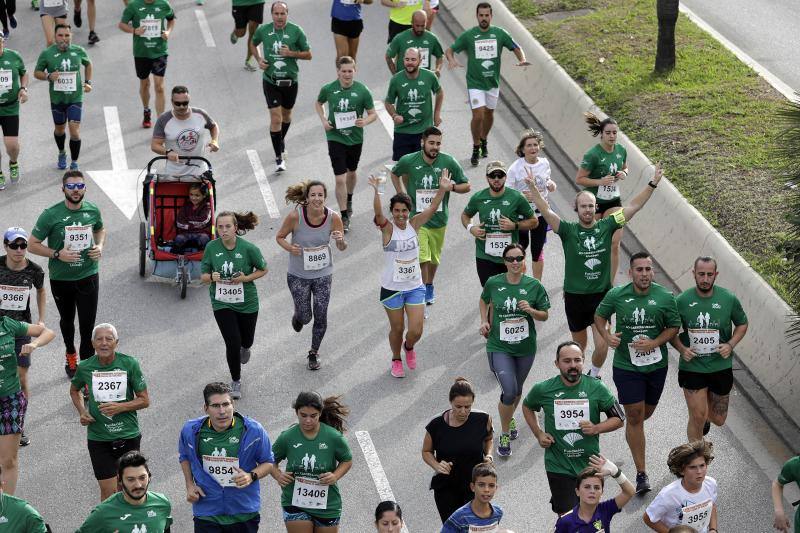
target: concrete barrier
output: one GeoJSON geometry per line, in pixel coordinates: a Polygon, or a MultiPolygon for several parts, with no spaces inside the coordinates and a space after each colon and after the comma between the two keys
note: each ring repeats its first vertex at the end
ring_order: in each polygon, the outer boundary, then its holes
{"type": "MultiPolygon", "coordinates": [[[[800,426],[800,354],[794,353],[786,342],[787,316],[793,311],[728,243],[721,235],[680,193],[667,179],[663,181],[648,204],[629,225],[637,238],[658,261],[667,275],[683,290],[695,286],[691,271],[693,260],[699,255],[710,255],[718,258],[720,274],[719,284],[735,291],[749,317],[749,331],[737,348],[736,355],[793,421],[800,426]]],[[[525,68],[516,67],[514,58],[509,54],[503,62],[502,76],[555,141],[577,162],[596,141],[587,131],[583,115],[584,111],[602,112],[584,91],[531,35],[501,1],[493,1],[493,24],[505,28],[522,47],[532,66],[525,68]]],[[[622,184],[623,203],[642,189],[653,175],[654,165],[622,132],[618,141],[627,148],[630,175],[622,184]]],[[[443,5],[463,29],[476,25],[475,0],[441,0],[443,5]]],[[[665,177],[669,177],[669,169],[665,169],[665,177]]]]}

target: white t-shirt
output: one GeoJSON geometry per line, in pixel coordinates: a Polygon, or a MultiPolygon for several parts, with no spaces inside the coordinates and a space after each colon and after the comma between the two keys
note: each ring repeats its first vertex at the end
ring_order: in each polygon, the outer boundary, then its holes
{"type": "Polygon", "coordinates": [[[714,478],[707,476],[704,480],[700,491],[693,493],[688,492],[681,483],[681,479],[677,479],[662,489],[646,510],[647,515],[653,523],[662,522],[669,528],[682,524],[692,526],[700,533],[707,533],[711,512],[711,504],[715,504],[717,497],[717,484],[714,478]],[[708,513],[704,515],[706,508],[708,513]]]}
{"type": "MultiPolygon", "coordinates": [[[[160,116],[156,122],[153,132],[153,138],[164,139],[166,148],[177,152],[179,156],[189,157],[203,156],[207,142],[205,131],[210,129],[216,124],[203,109],[192,107],[190,116],[184,120],[179,119],[173,115],[172,111],[167,111],[160,116]]],[[[200,175],[207,169],[205,163],[198,161],[190,161],[189,165],[181,161],[177,163],[167,161],[164,168],[164,173],[175,176],[200,175]]]]}
{"type": "MultiPolygon", "coordinates": [[[[506,186],[521,192],[528,191],[529,187],[526,181],[527,175],[526,169],[530,170],[536,181],[536,185],[542,196],[546,201],[549,194],[547,186],[551,179],[551,170],[549,162],[546,158],[539,157],[536,163],[532,164],[527,163],[524,157],[520,157],[512,163],[507,172],[506,186]]],[[[542,214],[531,204],[537,216],[542,214]]]]}

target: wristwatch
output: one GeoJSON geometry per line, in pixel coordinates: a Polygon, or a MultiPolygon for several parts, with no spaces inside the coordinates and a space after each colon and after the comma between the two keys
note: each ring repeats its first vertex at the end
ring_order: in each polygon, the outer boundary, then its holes
{"type": "Polygon", "coordinates": [[[250,474],[252,483],[253,482],[257,482],[259,478],[258,477],[257,473],[255,471],[251,471],[250,474]]]}
{"type": "Polygon", "coordinates": [[[59,250],[55,250],[53,254],[53,259],[58,259],[60,255],[60,251],[59,250]]]}

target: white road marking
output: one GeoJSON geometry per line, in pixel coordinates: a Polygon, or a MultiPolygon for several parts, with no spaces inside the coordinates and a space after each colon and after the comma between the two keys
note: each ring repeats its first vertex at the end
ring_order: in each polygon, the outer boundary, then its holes
{"type": "MultiPolygon", "coordinates": [[[[381,501],[389,500],[396,501],[381,463],[371,438],[367,431],[356,431],[355,434],[361,448],[378,493],[381,501]]],[[[409,533],[405,525],[402,527],[402,533],[409,533]]]]}
{"type": "Polygon", "coordinates": [[[258,154],[256,150],[248,149],[247,154],[266,206],[269,214],[271,218],[276,219],[280,217],[280,213],[270,186],[268,181],[258,154]]]}
{"type": "Polygon", "coordinates": [[[394,122],[386,110],[382,101],[376,101],[375,104],[375,109],[378,115],[378,117],[388,134],[391,139],[394,139],[394,122]]]}
{"type": "Polygon", "coordinates": [[[195,15],[206,45],[208,47],[216,47],[215,42],[209,25],[204,12],[201,10],[195,10],[195,15]]]}

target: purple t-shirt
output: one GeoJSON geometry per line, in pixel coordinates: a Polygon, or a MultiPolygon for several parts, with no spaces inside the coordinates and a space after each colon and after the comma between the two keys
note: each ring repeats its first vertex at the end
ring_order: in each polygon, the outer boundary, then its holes
{"type": "Polygon", "coordinates": [[[345,21],[350,21],[361,20],[362,16],[361,10],[363,6],[359,3],[355,4],[344,4],[339,0],[333,0],[331,8],[331,17],[334,18],[345,21]]]}
{"type": "Polygon", "coordinates": [[[601,531],[604,533],[610,533],[610,526],[611,520],[615,514],[621,511],[614,498],[601,502],[598,506],[589,522],[584,522],[579,516],[577,506],[571,511],[560,517],[557,522],[555,528],[554,533],[597,533],[601,531]]]}

